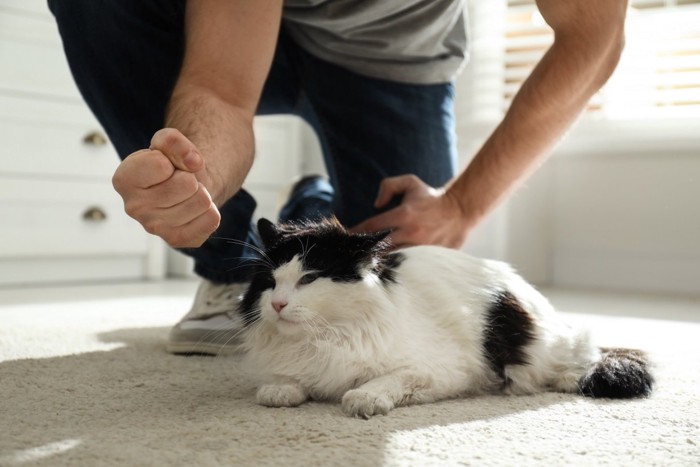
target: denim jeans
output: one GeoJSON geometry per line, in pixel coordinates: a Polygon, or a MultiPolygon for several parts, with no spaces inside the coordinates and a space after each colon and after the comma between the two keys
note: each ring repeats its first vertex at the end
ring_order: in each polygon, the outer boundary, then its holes
{"type": "MultiPolygon", "coordinates": [[[[287,114],[299,116],[311,125],[320,142],[331,186],[315,187],[332,198],[330,209],[344,225],[351,226],[379,212],[373,205],[380,182],[384,177],[413,173],[432,186],[442,185],[454,176],[456,168],[456,146],[453,110],[454,87],[452,83],[425,85],[405,84],[363,76],[314,57],[299,47],[286,33],[282,25],[271,69],[264,87],[258,109],[258,115],[287,114]]],[[[121,158],[148,145],[153,134],[163,126],[168,100],[178,76],[184,52],[184,0],[49,0],[50,8],[56,18],[70,68],[81,94],[107,133],[121,158]]],[[[216,282],[238,282],[246,280],[250,272],[249,262],[240,260],[250,252],[239,244],[220,239],[250,240],[255,201],[245,190],[241,190],[220,208],[222,219],[219,229],[202,247],[182,250],[195,259],[195,271],[201,276],[216,282]]],[[[308,188],[302,195],[317,199],[319,194],[308,188]]],[[[303,203],[304,199],[292,199],[291,203],[303,203]]]]}

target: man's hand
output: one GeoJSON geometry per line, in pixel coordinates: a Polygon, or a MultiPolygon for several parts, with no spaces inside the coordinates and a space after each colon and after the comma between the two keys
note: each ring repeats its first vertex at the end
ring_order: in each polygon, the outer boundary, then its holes
{"type": "Polygon", "coordinates": [[[199,247],[216,230],[220,221],[220,214],[203,182],[205,164],[204,159],[193,144],[176,129],[161,129],[152,138],[150,148],[134,152],[119,165],[112,179],[114,188],[123,197],[125,211],[142,225],[146,231],[162,238],[172,247],[199,247]]]}
{"type": "Polygon", "coordinates": [[[388,237],[397,248],[425,244],[439,245],[454,248],[460,248],[466,240],[470,227],[467,223],[467,217],[463,214],[459,203],[447,190],[430,187],[414,175],[404,175],[384,179],[381,183],[378,196],[375,202],[375,207],[380,208],[388,204],[396,195],[404,195],[401,204],[397,207],[369,219],[354,227],[353,232],[373,232],[385,230],[393,230],[388,237]]]}
{"type": "Polygon", "coordinates": [[[489,214],[542,161],[573,123],[591,97],[606,81],[616,66],[624,41],[624,23],[627,0],[536,0],[543,17],[555,31],[554,43],[519,90],[503,120],[457,179],[452,181],[447,189],[439,190],[429,187],[413,176],[394,177],[383,181],[375,207],[385,206],[394,195],[404,194],[401,206],[369,219],[355,227],[354,231],[374,231],[392,229],[391,239],[399,246],[434,244],[457,248],[462,246],[471,230],[489,214]]]}

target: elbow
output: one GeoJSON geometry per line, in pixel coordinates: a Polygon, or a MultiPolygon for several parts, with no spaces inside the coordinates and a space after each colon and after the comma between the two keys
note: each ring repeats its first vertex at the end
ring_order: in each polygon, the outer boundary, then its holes
{"type": "Polygon", "coordinates": [[[595,83],[597,87],[602,87],[612,75],[619,63],[624,49],[625,43],[624,30],[622,30],[619,35],[612,37],[606,42],[606,47],[600,52],[597,69],[597,79],[595,83]]]}
{"type": "Polygon", "coordinates": [[[599,37],[599,41],[597,41],[598,71],[598,85],[601,86],[610,78],[617,66],[621,58],[625,45],[625,22],[627,6],[627,0],[611,2],[608,18],[600,23],[596,32],[599,37]]]}
{"type": "Polygon", "coordinates": [[[604,21],[599,18],[595,21],[587,21],[566,29],[555,30],[555,43],[557,42],[572,55],[577,57],[580,63],[585,63],[592,79],[591,84],[596,90],[604,85],[613,73],[621,58],[625,45],[625,16],[624,9],[620,12],[606,17],[604,21]]]}
{"type": "Polygon", "coordinates": [[[588,79],[588,90],[594,92],[604,85],[613,73],[621,58],[625,43],[625,22],[628,4],[628,0],[572,0],[563,2],[558,0],[536,0],[544,18],[554,31],[553,55],[560,57],[578,71],[585,73],[588,79]]]}
{"type": "Polygon", "coordinates": [[[616,20],[612,26],[611,24],[611,30],[607,35],[607,44],[604,63],[603,70],[607,75],[609,77],[618,65],[625,47],[625,29],[624,25],[625,17],[623,14],[622,17],[616,20]]]}

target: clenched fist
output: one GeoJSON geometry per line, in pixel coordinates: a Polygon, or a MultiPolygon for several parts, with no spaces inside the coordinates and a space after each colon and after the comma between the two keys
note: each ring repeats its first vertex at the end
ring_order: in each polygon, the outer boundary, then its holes
{"type": "Polygon", "coordinates": [[[123,199],[126,213],[140,223],[146,231],[162,238],[172,247],[200,247],[220,224],[220,214],[209,192],[202,182],[204,178],[205,161],[192,142],[177,130],[167,128],[157,131],[152,139],[150,148],[134,152],[123,160],[115,172],[112,181],[115,189],[123,199]]]}

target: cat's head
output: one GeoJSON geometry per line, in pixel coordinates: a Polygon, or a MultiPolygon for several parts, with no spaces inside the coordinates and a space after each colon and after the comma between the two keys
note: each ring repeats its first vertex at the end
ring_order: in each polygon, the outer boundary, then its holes
{"type": "Polygon", "coordinates": [[[385,239],[388,232],[373,234],[354,234],[349,232],[335,219],[319,221],[276,225],[265,219],[259,219],[258,230],[264,245],[264,254],[256,269],[250,287],[241,304],[242,313],[247,324],[260,320],[272,325],[284,334],[294,334],[334,323],[353,319],[353,310],[366,305],[376,287],[387,287],[395,280],[394,269],[401,263],[401,254],[390,252],[391,246],[385,239]]]}

